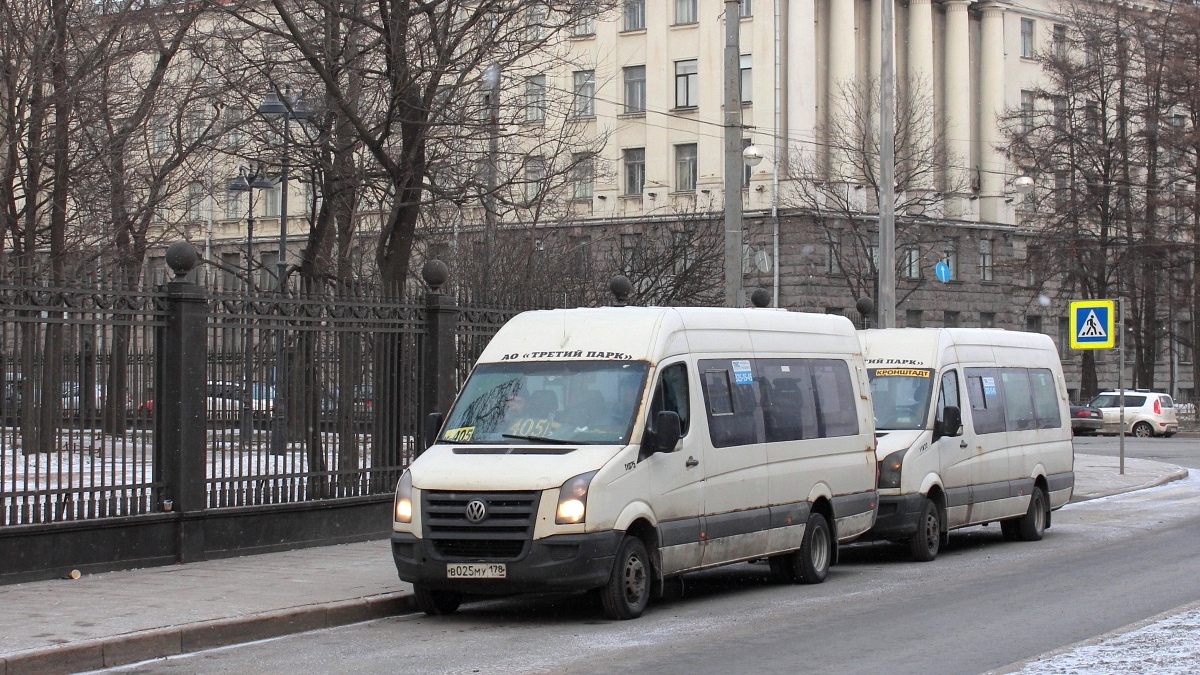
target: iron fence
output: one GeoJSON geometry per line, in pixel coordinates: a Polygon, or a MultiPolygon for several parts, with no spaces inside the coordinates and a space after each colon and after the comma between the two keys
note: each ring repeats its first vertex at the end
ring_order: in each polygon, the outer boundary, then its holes
{"type": "Polygon", "coordinates": [[[162,485],[153,473],[150,390],[155,377],[153,351],[155,329],[166,320],[159,294],[113,287],[75,288],[55,287],[0,280],[0,370],[3,374],[3,395],[0,401],[0,525],[32,524],[141,514],[153,509],[153,493],[162,485]]]}

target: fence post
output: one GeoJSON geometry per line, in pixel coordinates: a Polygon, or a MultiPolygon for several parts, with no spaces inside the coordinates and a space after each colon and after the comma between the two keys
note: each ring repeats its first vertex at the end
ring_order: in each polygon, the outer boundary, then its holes
{"type": "Polygon", "coordinates": [[[166,285],[168,318],[158,340],[160,358],[156,372],[156,415],[155,464],[162,473],[155,478],[163,482],[161,509],[178,513],[177,548],[178,562],[192,562],[204,558],[203,517],[206,504],[206,343],[207,295],[204,288],[185,279],[199,259],[189,242],[179,240],[168,247],[165,258],[176,277],[166,285]]]}
{"type": "MultiPolygon", "coordinates": [[[[425,296],[427,337],[424,358],[424,381],[422,385],[422,409],[425,415],[434,412],[448,412],[457,392],[456,364],[457,358],[455,340],[459,310],[454,297],[438,291],[448,278],[448,269],[444,262],[432,259],[422,267],[422,277],[429,289],[425,296]]],[[[418,439],[416,446],[419,452],[424,449],[423,439],[418,439]]]]}

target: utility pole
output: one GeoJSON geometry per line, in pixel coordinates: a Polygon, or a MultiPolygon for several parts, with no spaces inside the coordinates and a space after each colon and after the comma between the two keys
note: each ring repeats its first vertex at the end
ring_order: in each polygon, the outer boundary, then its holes
{"type": "Polygon", "coordinates": [[[894,116],[895,112],[894,17],[894,0],[880,0],[882,26],[880,84],[880,182],[878,190],[879,206],[879,248],[877,276],[879,284],[877,314],[877,327],[882,328],[894,328],[896,324],[895,231],[895,181],[894,177],[895,131],[894,116]]]}
{"type": "Polygon", "coordinates": [[[724,0],[726,37],[724,55],[724,211],[724,259],[725,305],[729,307],[740,307],[744,305],[742,289],[742,235],[743,223],[742,200],[742,180],[743,176],[740,77],[740,13],[738,0],[724,0]]]}

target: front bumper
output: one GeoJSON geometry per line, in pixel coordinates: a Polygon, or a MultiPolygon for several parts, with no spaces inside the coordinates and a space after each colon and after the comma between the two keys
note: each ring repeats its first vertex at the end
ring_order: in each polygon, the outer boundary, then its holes
{"type": "Polygon", "coordinates": [[[926,497],[920,493],[908,495],[888,496],[881,495],[874,525],[863,537],[860,541],[877,540],[904,540],[912,537],[917,532],[922,510],[926,497]]]}
{"type": "Polygon", "coordinates": [[[604,585],[610,577],[613,561],[624,532],[611,531],[586,534],[558,535],[526,542],[521,554],[513,559],[494,560],[447,558],[437,553],[429,540],[406,533],[394,532],[391,538],[393,556],[400,579],[430,589],[451,590],[469,594],[509,594],[543,592],[568,592],[594,589],[604,585]],[[447,562],[503,562],[506,566],[506,579],[447,579],[446,574],[447,562]]]}

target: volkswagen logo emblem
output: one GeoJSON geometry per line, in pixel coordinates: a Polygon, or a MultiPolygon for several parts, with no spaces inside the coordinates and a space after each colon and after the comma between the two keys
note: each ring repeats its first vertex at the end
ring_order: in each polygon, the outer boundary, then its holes
{"type": "Polygon", "coordinates": [[[466,518],[472,523],[478,523],[483,521],[487,516],[487,505],[481,500],[476,499],[471,501],[466,505],[465,512],[466,518]]]}

